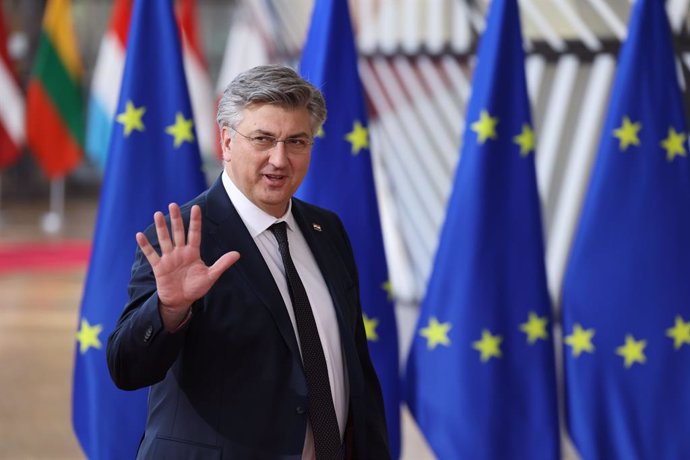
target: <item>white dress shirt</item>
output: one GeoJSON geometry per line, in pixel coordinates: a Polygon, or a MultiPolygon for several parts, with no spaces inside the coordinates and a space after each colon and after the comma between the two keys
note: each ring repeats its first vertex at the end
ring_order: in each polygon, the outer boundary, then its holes
{"type": "MultiPolygon", "coordinates": [[[[284,267],[276,238],[268,228],[276,222],[286,221],[287,233],[291,257],[303,283],[308,296],[325,356],[333,401],[342,440],[346,425],[348,413],[349,391],[343,359],[339,329],[334,305],[324,278],[312,253],[292,214],[292,202],[290,201],[287,212],[280,218],[273,217],[251,202],[236,186],[224,170],[222,174],[222,182],[229,197],[261,253],[274,279],[286,306],[301,353],[301,349],[294,311],[290,296],[284,267]]],[[[312,430],[308,422],[302,458],[306,460],[315,459],[314,447],[312,430]]]]}

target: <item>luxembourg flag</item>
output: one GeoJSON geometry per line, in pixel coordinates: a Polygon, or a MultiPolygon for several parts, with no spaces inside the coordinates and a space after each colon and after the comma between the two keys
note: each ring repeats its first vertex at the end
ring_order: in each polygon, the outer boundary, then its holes
{"type": "Polygon", "coordinates": [[[179,0],[178,5],[177,16],[182,35],[183,58],[187,84],[194,116],[197,137],[204,165],[204,169],[213,180],[222,166],[216,154],[216,134],[215,120],[216,110],[214,102],[214,95],[207,62],[204,55],[202,41],[199,34],[197,9],[195,0],[179,0]]]}
{"type": "Polygon", "coordinates": [[[88,112],[85,146],[88,157],[102,171],[105,167],[112,125],[118,100],[124,67],[127,40],[133,0],[115,0],[109,27],[102,39],[93,75],[88,112]]]}

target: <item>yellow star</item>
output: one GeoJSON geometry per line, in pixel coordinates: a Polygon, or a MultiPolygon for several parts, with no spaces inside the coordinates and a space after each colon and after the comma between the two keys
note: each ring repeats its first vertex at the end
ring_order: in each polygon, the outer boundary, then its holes
{"type": "Polygon", "coordinates": [[[548,334],[546,327],[548,323],[548,317],[540,317],[533,312],[530,312],[528,316],[528,321],[520,325],[520,330],[527,334],[528,343],[533,344],[539,339],[547,340],[548,334]]]}
{"type": "Polygon", "coordinates": [[[394,294],[392,284],[389,279],[383,283],[381,287],[386,291],[387,295],[387,300],[391,302],[394,298],[394,294]]]}
{"type": "Polygon", "coordinates": [[[428,326],[420,330],[419,334],[427,339],[427,345],[428,349],[433,350],[438,344],[449,346],[450,344],[450,340],[447,335],[452,326],[449,322],[439,323],[436,317],[430,317],[428,326]]]}
{"type": "Polygon", "coordinates": [[[368,133],[368,129],[362,125],[357,119],[353,125],[353,130],[346,135],[345,139],[352,144],[352,154],[357,155],[360,151],[360,150],[369,148],[368,133]]]}
{"type": "Polygon", "coordinates": [[[98,336],[102,330],[102,325],[91,326],[85,318],[82,317],[80,330],[76,334],[76,338],[80,345],[80,353],[84,354],[92,347],[98,349],[102,346],[98,336]]]}
{"type": "Polygon", "coordinates": [[[502,356],[500,348],[500,345],[502,341],[502,337],[498,335],[494,336],[488,330],[484,329],[482,332],[482,336],[480,340],[473,342],[473,348],[479,351],[481,355],[480,358],[483,363],[494,357],[499,358],[502,356]]]}
{"type": "Polygon", "coordinates": [[[595,348],[592,343],[592,339],[595,334],[595,329],[583,329],[579,323],[575,323],[574,325],[572,334],[565,337],[564,343],[572,347],[574,357],[578,357],[583,351],[593,353],[595,348]]]}
{"type": "Polygon", "coordinates": [[[116,121],[124,125],[124,136],[128,137],[131,132],[135,130],[143,132],[145,128],[142,119],[143,115],[146,111],[145,107],[136,108],[131,101],[127,101],[125,111],[117,115],[116,121]]]}
{"type": "Polygon", "coordinates": [[[674,348],[678,349],[685,343],[690,345],[690,322],[684,322],[682,317],[679,314],[675,319],[675,323],[674,327],[667,329],[667,336],[674,339],[674,348]]]}
{"type": "Polygon", "coordinates": [[[522,157],[527,156],[530,152],[534,150],[535,143],[534,136],[534,132],[528,124],[523,124],[522,130],[521,134],[518,135],[513,138],[514,142],[520,146],[520,153],[522,157]]]}
{"type": "Polygon", "coordinates": [[[624,364],[626,368],[630,368],[635,362],[643,363],[647,360],[644,354],[644,349],[647,344],[646,340],[635,341],[634,337],[631,335],[626,335],[625,344],[617,348],[615,353],[625,358],[624,359],[624,364]]]}
{"type": "Polygon", "coordinates": [[[622,125],[618,128],[614,130],[614,136],[620,140],[619,146],[621,151],[625,151],[630,144],[637,146],[641,145],[638,135],[642,125],[638,122],[632,123],[626,115],[623,119],[622,125]]]}
{"type": "Polygon", "coordinates": [[[315,137],[320,138],[324,138],[325,136],[325,132],[323,128],[323,126],[321,126],[317,132],[315,136],[315,137]]]}
{"type": "Polygon", "coordinates": [[[492,118],[487,111],[483,110],[480,115],[480,119],[471,124],[471,129],[478,134],[478,140],[479,144],[483,144],[487,138],[496,139],[497,136],[496,131],[496,126],[498,122],[498,118],[492,118]]]}
{"type": "Polygon", "coordinates": [[[167,129],[164,131],[174,137],[174,147],[177,148],[185,141],[192,142],[194,141],[194,136],[192,131],[193,123],[193,119],[185,119],[182,113],[178,112],[177,111],[175,123],[165,128],[167,129]]]}
{"type": "Polygon", "coordinates": [[[376,330],[377,325],[378,327],[379,320],[376,318],[370,318],[365,314],[363,312],[363,321],[365,329],[367,340],[372,341],[378,341],[378,336],[376,330]]]}
{"type": "Polygon", "coordinates": [[[676,156],[688,156],[684,146],[687,136],[683,133],[677,133],[673,127],[670,127],[669,129],[667,138],[661,142],[661,146],[665,149],[667,153],[666,157],[669,162],[673,160],[676,156]]]}

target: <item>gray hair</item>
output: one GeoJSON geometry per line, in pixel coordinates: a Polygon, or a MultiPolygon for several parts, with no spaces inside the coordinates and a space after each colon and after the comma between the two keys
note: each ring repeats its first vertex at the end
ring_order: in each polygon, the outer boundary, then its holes
{"type": "Polygon", "coordinates": [[[315,135],[326,119],[326,110],[325,101],[320,91],[291,68],[280,65],[264,65],[255,67],[239,74],[227,86],[219,103],[217,115],[217,122],[219,129],[226,127],[235,127],[242,121],[244,109],[253,104],[269,104],[288,109],[306,108],[310,115],[311,127],[315,135]]]}

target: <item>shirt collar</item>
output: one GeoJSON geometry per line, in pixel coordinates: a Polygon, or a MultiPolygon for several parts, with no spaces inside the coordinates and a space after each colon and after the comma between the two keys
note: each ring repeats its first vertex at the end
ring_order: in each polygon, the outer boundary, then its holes
{"type": "Polygon", "coordinates": [[[277,218],[267,213],[250,201],[238,187],[233,182],[225,170],[222,174],[222,182],[226,192],[252,237],[255,238],[266,230],[275,223],[285,221],[289,230],[295,231],[296,227],[296,223],[292,211],[292,200],[289,201],[288,208],[285,214],[279,218],[277,218]]]}

